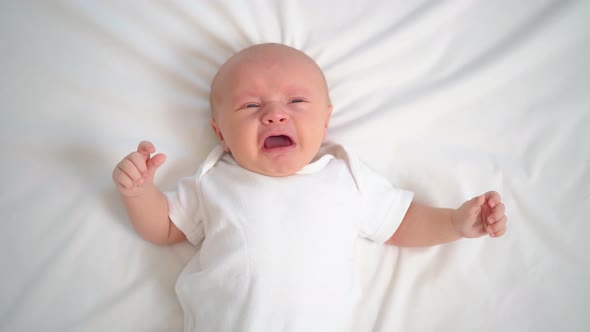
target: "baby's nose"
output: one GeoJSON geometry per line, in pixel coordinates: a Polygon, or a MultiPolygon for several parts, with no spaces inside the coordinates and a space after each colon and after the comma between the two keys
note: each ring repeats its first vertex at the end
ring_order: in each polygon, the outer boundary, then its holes
{"type": "Polygon", "coordinates": [[[263,124],[267,125],[276,124],[283,124],[288,122],[288,115],[280,106],[276,105],[267,105],[268,109],[264,114],[262,118],[262,120],[263,124]]]}

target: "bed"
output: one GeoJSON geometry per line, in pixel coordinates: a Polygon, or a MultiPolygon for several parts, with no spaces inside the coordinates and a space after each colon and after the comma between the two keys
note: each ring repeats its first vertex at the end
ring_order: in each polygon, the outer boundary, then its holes
{"type": "Polygon", "coordinates": [[[217,142],[209,125],[208,86],[219,65],[237,50],[261,42],[281,42],[301,49],[317,60],[327,76],[334,108],[328,138],[354,149],[363,161],[398,186],[414,191],[416,201],[451,208],[486,190],[497,189],[506,203],[509,226],[507,234],[498,240],[487,237],[425,248],[384,247],[359,239],[356,259],[363,283],[364,296],[354,318],[353,331],[587,331],[590,327],[590,260],[589,256],[590,214],[590,2],[550,0],[526,1],[335,1],[288,0],[212,1],[129,1],[36,2],[5,1],[0,4],[0,128],[1,166],[0,179],[0,331],[183,331],[183,313],[173,290],[178,274],[198,249],[186,243],[167,247],[146,243],[133,231],[110,178],[114,164],[146,138],[169,157],[155,180],[163,190],[172,190],[179,177],[193,173],[217,142]]]}

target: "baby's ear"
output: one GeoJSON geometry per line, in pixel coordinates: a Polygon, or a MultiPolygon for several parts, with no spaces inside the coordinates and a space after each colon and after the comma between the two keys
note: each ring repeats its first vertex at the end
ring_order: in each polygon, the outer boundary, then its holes
{"type": "Polygon", "coordinates": [[[211,118],[210,123],[211,126],[214,132],[218,138],[220,143],[226,152],[228,149],[226,145],[222,134],[221,131],[214,118],[211,118]]]}
{"type": "Polygon", "coordinates": [[[333,110],[333,106],[334,105],[330,104],[328,106],[328,112],[326,120],[325,127],[327,130],[331,116],[333,110]]]}

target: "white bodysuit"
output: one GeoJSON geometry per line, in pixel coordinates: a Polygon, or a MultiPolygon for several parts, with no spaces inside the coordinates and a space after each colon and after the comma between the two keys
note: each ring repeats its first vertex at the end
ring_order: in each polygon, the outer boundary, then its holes
{"type": "Polygon", "coordinates": [[[184,178],[175,193],[167,193],[170,218],[194,245],[203,241],[200,249],[180,275],[175,288],[184,311],[186,331],[348,331],[355,306],[360,296],[360,285],[353,267],[354,240],[360,236],[382,243],[389,239],[401,222],[412,199],[412,193],[395,188],[384,178],[376,174],[339,145],[326,145],[315,160],[291,177],[270,177],[251,172],[241,167],[219,147],[213,150],[195,176],[184,178]]]}

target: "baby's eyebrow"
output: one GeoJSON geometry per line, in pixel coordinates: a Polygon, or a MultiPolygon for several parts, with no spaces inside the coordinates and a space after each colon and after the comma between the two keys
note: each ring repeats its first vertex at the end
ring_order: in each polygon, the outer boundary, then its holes
{"type": "Polygon", "coordinates": [[[297,95],[297,94],[302,95],[309,95],[312,93],[311,92],[307,87],[303,86],[290,86],[284,89],[288,94],[292,94],[297,95]]]}
{"type": "Polygon", "coordinates": [[[300,87],[293,87],[288,89],[284,89],[289,97],[308,97],[312,95],[313,95],[312,91],[307,88],[308,87],[304,87],[298,86],[300,87]]]}
{"type": "Polygon", "coordinates": [[[260,95],[255,91],[247,90],[249,91],[242,91],[234,92],[230,93],[230,100],[235,103],[241,101],[245,99],[256,98],[260,95]]]}
{"type": "MultiPolygon", "coordinates": [[[[233,105],[236,105],[248,101],[253,101],[263,97],[264,93],[259,90],[253,89],[246,89],[235,91],[230,93],[230,97],[229,99],[233,105]]],[[[298,85],[294,85],[290,86],[287,86],[280,90],[284,92],[285,96],[289,98],[296,97],[308,97],[313,95],[312,90],[304,86],[298,85]]]]}

